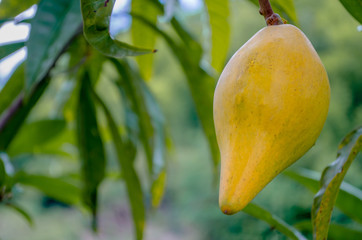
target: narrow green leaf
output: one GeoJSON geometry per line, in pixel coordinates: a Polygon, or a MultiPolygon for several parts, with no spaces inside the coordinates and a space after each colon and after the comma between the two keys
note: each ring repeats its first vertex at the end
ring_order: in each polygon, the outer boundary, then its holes
{"type": "Polygon", "coordinates": [[[25,103],[24,96],[23,92],[19,93],[16,98],[8,108],[4,111],[0,117],[0,151],[5,151],[15,136],[28,115],[39,99],[48,85],[49,81],[49,78],[45,78],[37,84],[34,91],[31,94],[29,98],[25,103]]]}
{"type": "Polygon", "coordinates": [[[89,73],[85,70],[82,77],[78,102],[77,115],[77,134],[80,157],[82,165],[83,183],[83,201],[90,209],[93,215],[93,227],[96,231],[97,223],[97,212],[98,188],[105,176],[105,156],[103,144],[98,127],[96,115],[96,111],[91,94],[92,88],[89,73]]]}
{"type": "Polygon", "coordinates": [[[12,43],[5,45],[1,45],[0,48],[0,61],[3,57],[4,58],[12,53],[13,53],[26,45],[25,44],[24,42],[15,42],[17,43],[12,43]]]}
{"type": "Polygon", "coordinates": [[[153,182],[160,181],[157,185],[158,191],[156,194],[156,188],[151,188],[152,199],[155,203],[161,201],[163,190],[161,188],[165,186],[158,178],[162,178],[166,169],[165,158],[165,143],[166,139],[163,115],[156,101],[140,76],[126,61],[118,61],[114,59],[110,59],[122,78],[116,83],[126,104],[126,123],[128,130],[141,139],[146,155],[152,183],[153,182]],[[137,127],[132,126],[136,123],[137,127]]]}
{"type": "Polygon", "coordinates": [[[14,181],[15,181],[23,185],[34,187],[46,195],[62,202],[73,205],[76,205],[80,203],[80,189],[76,186],[63,180],[64,179],[51,177],[40,175],[27,174],[24,172],[18,172],[14,177],[14,181]]]}
{"type": "Polygon", "coordinates": [[[340,0],[341,3],[345,8],[358,22],[362,24],[362,0],[340,0]]]}
{"type": "MultiPolygon", "coordinates": [[[[295,8],[294,1],[295,0],[271,0],[270,2],[274,12],[279,14],[281,17],[285,18],[295,24],[298,25],[298,20],[295,8]]],[[[259,5],[258,0],[248,0],[251,2],[258,7],[259,7],[259,5]]]]}
{"type": "MultiPolygon", "coordinates": [[[[132,21],[131,34],[132,32],[132,41],[134,45],[139,46],[143,46],[147,48],[154,49],[156,41],[156,33],[146,26],[140,21],[134,18],[132,21]]],[[[132,1],[131,11],[139,14],[143,14],[148,20],[154,24],[158,23],[157,22],[157,17],[159,13],[158,9],[148,0],[140,0],[136,1],[132,1]]],[[[148,54],[147,55],[139,56],[136,58],[141,74],[144,79],[149,80],[152,75],[153,64],[154,54],[148,54]]]]}
{"type": "MultiPolygon", "coordinates": [[[[336,206],[345,214],[358,222],[362,223],[362,208],[356,206],[362,206],[362,191],[359,189],[345,182],[342,182],[337,198],[336,202],[336,206]]],[[[291,170],[284,172],[284,176],[285,175],[297,181],[302,184],[314,193],[317,193],[320,187],[319,181],[321,174],[317,172],[311,170],[303,169],[296,169],[298,170],[291,171],[291,170]]]]}
{"type": "Polygon", "coordinates": [[[349,167],[362,148],[362,128],[358,128],[345,137],[340,146],[337,156],[337,160],[332,163],[324,170],[320,181],[321,187],[317,194],[315,196],[312,210],[313,230],[315,239],[325,239],[327,238],[330,220],[339,189],[344,177],[347,172],[349,167]]]}
{"type": "MultiPolygon", "coordinates": [[[[361,229],[358,229],[338,224],[331,224],[330,229],[328,233],[328,239],[336,239],[351,240],[362,239],[362,233],[361,229]]],[[[298,222],[298,223],[294,225],[294,227],[301,231],[304,231],[313,232],[313,229],[311,221],[307,220],[306,221],[298,222]]]]}
{"type": "Polygon", "coordinates": [[[7,176],[4,163],[0,155],[0,196],[3,188],[3,187],[5,184],[7,176]]]}
{"type": "Polygon", "coordinates": [[[157,208],[159,206],[164,195],[165,188],[166,182],[166,178],[167,174],[165,169],[161,171],[157,179],[152,183],[151,190],[152,198],[151,203],[153,208],[157,208]]]}
{"type": "Polygon", "coordinates": [[[184,44],[177,43],[166,33],[140,15],[132,14],[133,17],[136,17],[144,22],[148,26],[163,37],[179,61],[186,76],[200,121],[208,141],[214,166],[214,172],[216,177],[217,170],[217,166],[219,162],[219,153],[213,121],[213,94],[216,81],[200,67],[199,63],[201,56],[199,49],[202,49],[200,45],[185,31],[174,17],[170,22],[182,40],[184,44]]]}
{"type": "Polygon", "coordinates": [[[128,139],[125,140],[120,136],[118,128],[110,112],[107,107],[97,94],[93,92],[96,99],[99,104],[102,108],[104,112],[107,119],[109,129],[113,139],[113,143],[115,147],[120,167],[122,171],[122,175],[126,185],[129,201],[131,208],[135,227],[136,239],[141,240],[143,236],[143,232],[145,221],[145,209],[143,201],[143,195],[140,182],[137,173],[134,168],[133,164],[136,153],[136,146],[128,139]]]}
{"type": "Polygon", "coordinates": [[[29,226],[33,226],[34,224],[33,220],[29,213],[21,207],[17,205],[16,205],[13,203],[9,203],[5,205],[12,209],[18,213],[28,222],[29,226]]]}
{"type": "Polygon", "coordinates": [[[81,7],[84,25],[84,33],[85,37],[90,44],[92,46],[103,54],[110,57],[121,58],[121,57],[130,56],[142,55],[143,54],[155,52],[155,50],[144,49],[135,47],[111,38],[109,31],[110,16],[114,5],[114,0],[81,0],[81,7]]]}
{"type": "Polygon", "coordinates": [[[19,94],[23,88],[24,84],[24,64],[21,64],[15,71],[6,84],[0,92],[0,114],[1,114],[10,106],[13,101],[19,94]]]}
{"type": "Polygon", "coordinates": [[[39,2],[39,0],[29,0],[25,1],[21,0],[1,0],[0,5],[0,18],[8,18],[17,16],[17,15],[31,7],[33,5],[39,2]]]}
{"type": "Polygon", "coordinates": [[[217,72],[221,72],[225,64],[226,59],[229,47],[230,39],[230,27],[228,19],[230,14],[229,7],[229,1],[221,0],[205,0],[206,7],[208,12],[210,29],[211,29],[211,65],[217,72]]]}
{"type": "Polygon", "coordinates": [[[32,60],[26,62],[26,82],[25,86],[28,93],[33,89],[34,85],[42,79],[47,74],[62,51],[67,45],[69,41],[76,33],[80,29],[82,21],[81,19],[79,2],[71,0],[42,0],[39,4],[35,17],[31,21],[31,29],[29,39],[26,43],[28,51],[28,58],[32,60]]]}
{"type": "Polygon", "coordinates": [[[249,203],[242,211],[246,213],[267,223],[273,228],[277,229],[280,232],[286,236],[291,239],[300,240],[307,240],[298,230],[288,224],[283,220],[276,216],[272,214],[268,211],[255,204],[251,203],[249,203]]]}
{"type": "Polygon", "coordinates": [[[26,153],[35,153],[37,148],[38,148],[45,144],[58,135],[64,131],[66,127],[66,122],[62,119],[44,119],[46,120],[41,120],[23,125],[18,134],[9,147],[8,154],[14,156],[15,154],[26,153]]]}

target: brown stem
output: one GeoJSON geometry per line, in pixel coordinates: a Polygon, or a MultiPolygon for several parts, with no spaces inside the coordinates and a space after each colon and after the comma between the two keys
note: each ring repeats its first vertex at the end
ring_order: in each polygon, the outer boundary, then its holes
{"type": "Polygon", "coordinates": [[[275,25],[279,25],[284,24],[283,20],[282,19],[279,15],[279,14],[273,12],[272,8],[270,4],[269,0],[259,0],[260,10],[259,8],[259,13],[264,16],[267,26],[275,25]]]}

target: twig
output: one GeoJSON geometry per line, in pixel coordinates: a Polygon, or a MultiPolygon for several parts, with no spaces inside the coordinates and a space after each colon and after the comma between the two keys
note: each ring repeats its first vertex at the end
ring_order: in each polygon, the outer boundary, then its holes
{"type": "Polygon", "coordinates": [[[259,13],[264,16],[267,26],[275,25],[279,25],[284,24],[284,23],[282,19],[279,15],[279,14],[273,12],[272,8],[270,4],[269,0],[259,0],[259,7],[260,5],[259,13]]]}

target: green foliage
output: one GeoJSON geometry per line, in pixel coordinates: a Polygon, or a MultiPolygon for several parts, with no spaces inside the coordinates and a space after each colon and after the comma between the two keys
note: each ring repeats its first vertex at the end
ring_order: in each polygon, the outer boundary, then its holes
{"type": "Polygon", "coordinates": [[[314,236],[317,239],[326,239],[328,234],[329,224],[332,213],[333,207],[335,203],[340,186],[352,162],[356,157],[358,153],[362,150],[362,128],[359,128],[348,134],[339,146],[338,156],[337,160],[324,169],[320,180],[321,188],[315,196],[312,211],[312,216],[314,236]]]}
{"type": "Polygon", "coordinates": [[[111,13],[113,8],[114,2],[113,0],[108,1],[90,0],[92,1],[85,0],[81,0],[81,9],[83,18],[84,26],[83,28],[85,37],[90,44],[91,45],[103,54],[110,57],[116,57],[118,58],[126,56],[134,56],[154,52],[154,50],[151,50],[140,48],[135,47],[111,38],[108,28],[109,28],[109,21],[111,13]]]}
{"type": "Polygon", "coordinates": [[[39,0],[29,0],[25,1],[17,0],[2,0],[0,3],[0,18],[8,18],[17,16],[19,14],[29,8],[33,5],[39,2],[39,0]]]}
{"type": "Polygon", "coordinates": [[[90,76],[86,69],[80,79],[80,88],[78,102],[76,124],[77,122],[77,136],[81,163],[83,182],[82,190],[83,192],[83,201],[91,210],[93,217],[92,228],[97,230],[97,217],[98,195],[98,188],[105,176],[105,154],[103,144],[99,130],[96,116],[96,112],[91,93],[92,89],[90,76]]]}
{"type": "Polygon", "coordinates": [[[340,0],[340,1],[342,4],[351,15],[358,21],[362,24],[362,0],[340,0]]]}
{"type": "Polygon", "coordinates": [[[25,43],[28,50],[28,54],[31,58],[31,61],[26,61],[26,80],[25,88],[28,94],[35,87],[33,86],[42,80],[49,72],[49,70],[55,62],[67,44],[77,32],[81,23],[79,4],[77,1],[69,0],[42,0],[38,6],[37,12],[31,23],[32,26],[28,41],[25,43]]]}
{"type": "Polygon", "coordinates": [[[12,53],[18,50],[23,47],[24,47],[24,42],[16,42],[18,43],[13,43],[0,46],[0,60],[12,53]]]}

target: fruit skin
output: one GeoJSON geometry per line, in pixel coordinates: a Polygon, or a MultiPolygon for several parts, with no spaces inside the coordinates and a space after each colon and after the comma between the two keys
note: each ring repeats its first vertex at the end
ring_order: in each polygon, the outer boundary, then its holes
{"type": "Polygon", "coordinates": [[[322,129],[328,113],[330,94],[330,88],[327,74],[321,61],[309,40],[297,27],[287,24],[265,27],[257,33],[234,54],[223,71],[217,84],[214,96],[214,121],[218,143],[221,154],[221,167],[219,197],[219,204],[222,212],[226,214],[233,214],[241,210],[276,176],[306,153],[315,143],[322,129]]]}

